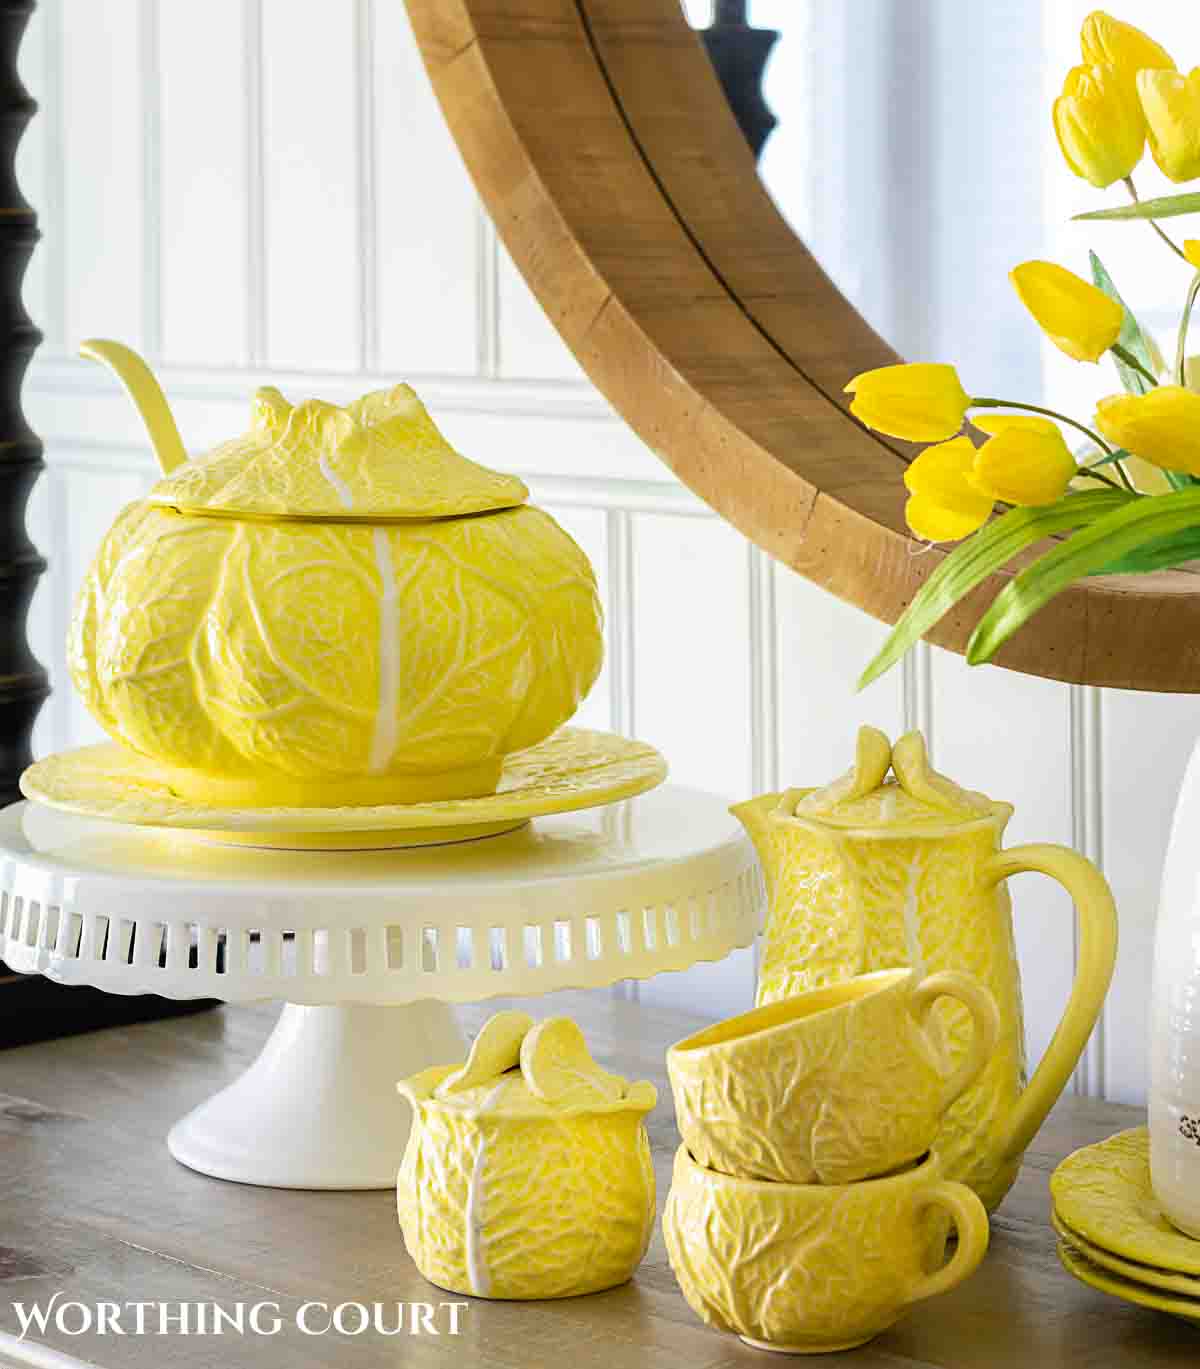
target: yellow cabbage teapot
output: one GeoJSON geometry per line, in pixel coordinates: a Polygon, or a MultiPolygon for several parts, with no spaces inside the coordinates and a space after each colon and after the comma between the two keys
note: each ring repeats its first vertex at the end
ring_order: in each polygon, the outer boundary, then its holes
{"type": "Polygon", "coordinates": [[[523,482],[473,463],[450,447],[408,385],[369,394],[344,408],[312,399],[294,406],[272,387],[257,391],[249,432],[189,460],[159,385],[139,357],[117,343],[93,341],[83,352],[112,366],[139,407],[165,475],[146,497],[124,509],[102,543],[78,595],[67,650],[72,679],[91,712],[114,739],[154,761],[173,790],[187,799],[250,807],[391,804],[480,796],[495,791],[505,754],[537,744],[571,716],[597,676],[602,660],[602,624],[594,574],[585,554],[548,514],[529,506],[523,482]]]}
{"type": "MultiPolygon", "coordinates": [[[[855,765],[825,788],[767,794],[732,808],[755,842],[765,872],[770,902],[757,999],[761,1005],[871,971],[910,966],[922,974],[953,969],[973,975],[990,991],[1000,1012],[1001,1033],[989,1064],[946,1114],[935,1142],[946,1176],[969,1184],[992,1210],[1014,1181],[1023,1153],[1073,1071],[1103,1004],[1115,962],[1117,919],[1111,892],[1100,873],[1084,858],[1066,847],[1039,843],[1001,850],[1000,840],[1013,809],[958,786],[930,769],[923,736],[912,732],[892,746],[882,732],[866,727],[859,732],[855,765]],[[1062,884],[1074,901],[1080,924],[1078,966],[1067,1008],[1033,1079],[1027,1085],[1020,983],[1005,879],[1024,870],[1042,872],[1062,884]]],[[[935,1008],[953,1064],[963,1061],[971,1040],[970,1017],[961,1005],[943,1001],[935,1008]]]]}

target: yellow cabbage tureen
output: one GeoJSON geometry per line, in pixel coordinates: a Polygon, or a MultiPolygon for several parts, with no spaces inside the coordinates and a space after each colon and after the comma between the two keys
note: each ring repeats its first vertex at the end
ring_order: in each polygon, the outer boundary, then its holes
{"type": "Polygon", "coordinates": [[[416,1114],[396,1185],[399,1217],[408,1251],[425,1277],[442,1289],[477,1296],[507,1299],[552,1298],[597,1291],[628,1280],[645,1253],[654,1224],[655,1182],[644,1118],[656,1103],[656,1089],[648,1082],[631,1083],[602,1069],[592,1060],[579,1027],[568,1018],[550,1018],[536,1024],[526,1013],[504,1010],[485,1023],[464,1065],[428,1068],[397,1086],[416,1114]]]}
{"type": "Polygon", "coordinates": [[[157,384],[136,357],[114,344],[97,343],[86,350],[117,368],[141,409],[167,473],[145,499],[125,508],[102,543],[78,596],[68,644],[71,675],[87,706],[113,738],[158,763],[171,787],[186,798],[246,806],[386,804],[480,796],[494,791],[505,755],[543,740],[572,715],[599,672],[602,656],[601,616],[593,571],[584,553],[550,516],[529,505],[522,481],[479,466],[450,447],[408,385],[373,393],[343,408],[314,399],[293,406],[275,388],[258,391],[248,433],[188,461],[157,384]]]}

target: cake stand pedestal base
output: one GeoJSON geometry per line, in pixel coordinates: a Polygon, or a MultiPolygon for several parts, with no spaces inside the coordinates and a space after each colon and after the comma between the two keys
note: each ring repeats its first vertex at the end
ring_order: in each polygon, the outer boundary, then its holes
{"type": "Polygon", "coordinates": [[[396,1081],[431,1065],[459,1063],[467,1052],[449,1005],[606,986],[712,961],[754,941],[764,900],[762,878],[752,845],[720,796],[665,785],[626,801],[541,817],[535,824],[479,841],[396,850],[281,850],[216,845],[157,827],[85,817],[28,801],[0,811],[0,958],[16,971],[120,993],[235,1002],[275,1000],[287,1005],[258,1059],[233,1083],[178,1122],[169,1135],[170,1152],[183,1164],[215,1178],[271,1187],[355,1189],[392,1187],[409,1130],[409,1107],[396,1095],[396,1081]]]}
{"type": "Polygon", "coordinates": [[[168,1134],[169,1152],[182,1163],[209,1176],[255,1185],[307,1189],[383,1189],[393,1187],[409,1129],[411,1108],[396,1093],[396,1081],[431,1065],[456,1063],[465,1056],[465,1043],[449,1005],[433,1000],[421,1000],[402,1006],[304,1006],[288,1003],[257,1059],[239,1078],[180,1120],[168,1134]]]}

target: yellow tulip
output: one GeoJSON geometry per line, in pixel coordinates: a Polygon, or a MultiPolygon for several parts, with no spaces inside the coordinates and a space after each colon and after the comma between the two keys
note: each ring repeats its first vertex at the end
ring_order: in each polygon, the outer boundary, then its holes
{"type": "Polygon", "coordinates": [[[1114,67],[1130,96],[1136,98],[1136,81],[1138,72],[1145,68],[1175,70],[1175,62],[1161,46],[1142,31],[1101,11],[1095,11],[1084,20],[1081,33],[1081,50],[1084,64],[1088,66],[1103,64],[1114,67]]]}
{"type": "Polygon", "coordinates": [[[1136,95],[1110,65],[1076,66],[1067,75],[1062,94],[1053,105],[1053,123],[1062,153],[1072,171],[1098,188],[1104,188],[1130,175],[1141,159],[1145,142],[1145,122],[1136,95]]]}
{"type": "Polygon", "coordinates": [[[934,442],[951,437],[960,430],[970,401],[953,367],[945,364],[909,363],[878,368],[858,375],[845,386],[845,392],[854,395],[850,412],[869,428],[905,440],[934,442]]]}
{"type": "Polygon", "coordinates": [[[905,508],[906,522],[917,536],[935,542],[958,540],[977,530],[989,518],[994,502],[991,496],[980,492],[971,480],[976,451],[968,437],[961,436],[922,451],[906,470],[903,480],[911,493],[905,508]]]}
{"type": "Polygon", "coordinates": [[[1057,425],[1050,420],[1034,416],[998,414],[972,417],[972,425],[991,436],[976,453],[971,478],[975,487],[993,499],[1017,505],[1038,505],[1051,503],[1063,496],[1077,472],[1076,463],[1057,425]]]}
{"type": "Polygon", "coordinates": [[[1200,240],[1194,239],[1184,239],[1182,245],[1182,249],[1185,256],[1189,263],[1200,270],[1200,240]]]}
{"type": "Polygon", "coordinates": [[[1180,386],[1160,386],[1143,395],[1123,394],[1099,400],[1095,421],[1096,429],[1113,443],[1164,469],[1200,475],[1200,395],[1180,386]]]}
{"type": "Polygon", "coordinates": [[[1068,356],[1081,361],[1096,361],[1118,340],[1123,320],[1123,308],[1097,287],[1055,263],[1034,260],[1016,267],[1009,276],[1022,302],[1049,337],[1068,356]]]}
{"type": "Polygon", "coordinates": [[[1145,70],[1138,74],[1138,91],[1146,122],[1151,151],[1158,166],[1174,182],[1185,182],[1200,176],[1200,68],[1196,68],[1186,77],[1174,71],[1145,70]]]}

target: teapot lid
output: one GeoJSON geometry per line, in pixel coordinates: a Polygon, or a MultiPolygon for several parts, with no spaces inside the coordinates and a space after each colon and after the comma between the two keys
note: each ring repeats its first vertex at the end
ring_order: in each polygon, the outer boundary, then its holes
{"type": "Polygon", "coordinates": [[[370,522],[463,516],[514,507],[526,502],[529,491],[519,478],[495,472],[460,455],[443,437],[414,391],[404,384],[373,392],[342,408],[313,398],[293,407],[274,386],[256,391],[249,432],[177,467],[150,491],[149,502],[193,513],[247,517],[370,522]]]}
{"type": "Polygon", "coordinates": [[[782,795],[772,814],[781,818],[806,818],[842,828],[872,829],[940,827],[950,823],[967,822],[995,815],[999,806],[983,794],[963,788],[931,768],[924,736],[918,731],[908,733],[892,745],[886,735],[874,727],[863,726],[858,733],[855,763],[845,774],[824,787],[812,790],[789,789],[782,795]]]}

